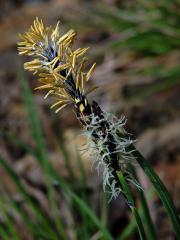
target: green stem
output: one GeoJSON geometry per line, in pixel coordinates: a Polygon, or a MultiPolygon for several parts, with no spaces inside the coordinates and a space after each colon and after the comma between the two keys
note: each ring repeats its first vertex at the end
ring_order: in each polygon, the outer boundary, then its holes
{"type": "Polygon", "coordinates": [[[130,151],[132,151],[132,155],[136,158],[136,160],[139,164],[151,182],[159,195],[160,198],[166,210],[168,215],[171,220],[174,230],[176,234],[177,240],[180,240],[180,224],[178,214],[171,198],[170,195],[167,190],[163,183],[158,176],[154,171],[151,166],[144,158],[140,152],[132,145],[127,149],[130,151]]]}
{"type": "Polygon", "coordinates": [[[118,171],[116,172],[120,182],[122,186],[123,193],[124,193],[127,199],[133,215],[136,221],[136,223],[138,231],[140,238],[140,240],[145,240],[146,238],[146,237],[143,225],[141,219],[137,210],[134,203],[133,197],[128,185],[122,172],[120,171],[118,171]]]}
{"type": "Polygon", "coordinates": [[[136,207],[131,207],[132,214],[134,215],[138,230],[139,234],[141,240],[145,240],[146,238],[145,232],[144,229],[142,222],[142,221],[136,207]]]}
{"type": "MultiPolygon", "coordinates": [[[[156,238],[156,236],[154,228],[150,214],[146,199],[146,198],[142,189],[137,187],[138,193],[141,203],[143,219],[145,222],[146,227],[147,231],[147,234],[148,240],[155,240],[156,238]]],[[[130,163],[128,166],[131,173],[134,178],[139,182],[139,181],[138,177],[134,168],[130,163]]]]}
{"type": "MultiPolygon", "coordinates": [[[[134,216],[133,216],[130,221],[128,225],[123,229],[123,231],[119,237],[118,240],[123,240],[130,239],[130,238],[135,231],[136,229],[136,222],[134,216]]],[[[149,201],[152,197],[152,193],[153,194],[152,190],[150,189],[151,190],[147,192],[147,197],[149,201]]],[[[143,219],[143,213],[142,204],[139,209],[138,209],[140,217],[143,219]]],[[[149,240],[149,236],[147,234],[147,239],[149,240]]]]}

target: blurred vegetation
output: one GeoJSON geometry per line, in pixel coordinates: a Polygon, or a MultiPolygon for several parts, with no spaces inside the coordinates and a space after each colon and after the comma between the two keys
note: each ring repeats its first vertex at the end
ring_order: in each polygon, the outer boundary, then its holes
{"type": "Polygon", "coordinates": [[[124,53],[124,50],[130,50],[132,54],[143,61],[148,60],[149,64],[143,65],[130,71],[131,76],[138,74],[142,77],[145,76],[145,77],[149,76],[153,78],[153,82],[132,88],[127,86],[124,90],[124,97],[129,99],[133,98],[143,98],[165,90],[180,84],[180,79],[179,60],[175,61],[173,65],[168,66],[166,61],[163,64],[163,59],[168,59],[173,54],[177,55],[177,59],[179,59],[179,54],[180,46],[179,42],[180,38],[180,30],[177,25],[180,21],[179,6],[179,1],[146,1],[137,0],[137,1],[128,2],[127,6],[121,6],[118,8],[114,6],[103,5],[98,5],[94,8],[90,8],[88,18],[86,14],[85,19],[90,18],[91,20],[82,22],[88,22],[91,27],[101,30],[113,32],[118,34],[105,46],[102,51],[106,51],[119,52],[119,54],[124,53]]]}

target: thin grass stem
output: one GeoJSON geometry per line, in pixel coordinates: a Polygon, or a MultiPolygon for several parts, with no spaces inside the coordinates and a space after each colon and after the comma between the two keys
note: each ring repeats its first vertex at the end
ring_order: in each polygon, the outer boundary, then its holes
{"type": "MultiPolygon", "coordinates": [[[[143,216],[143,220],[145,223],[147,235],[148,240],[155,240],[156,238],[156,236],[152,220],[150,214],[148,206],[145,195],[142,189],[137,187],[137,189],[136,187],[138,193],[141,204],[143,216]]],[[[139,180],[134,167],[130,164],[128,165],[129,169],[129,170],[135,180],[137,180],[138,183],[139,181],[139,180]]]]}
{"type": "Polygon", "coordinates": [[[122,190],[126,197],[129,205],[132,212],[132,214],[134,217],[135,218],[138,231],[140,239],[141,240],[145,240],[146,238],[146,237],[143,225],[141,219],[137,210],[135,206],[133,197],[130,190],[125,178],[122,172],[123,171],[118,171],[116,172],[119,179],[120,183],[122,186],[122,190]]]}

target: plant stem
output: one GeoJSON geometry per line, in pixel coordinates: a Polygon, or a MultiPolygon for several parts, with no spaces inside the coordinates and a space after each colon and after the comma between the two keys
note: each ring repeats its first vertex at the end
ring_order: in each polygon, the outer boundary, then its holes
{"type": "MultiPolygon", "coordinates": [[[[155,240],[156,238],[156,236],[154,228],[150,214],[148,206],[145,195],[142,189],[137,187],[138,193],[140,199],[142,210],[143,219],[145,222],[147,233],[148,240],[155,240]]],[[[129,170],[134,178],[139,182],[139,180],[134,167],[130,164],[128,166],[129,170]]]]}
{"type": "Polygon", "coordinates": [[[130,151],[132,151],[132,155],[136,158],[136,160],[139,164],[149,179],[156,190],[166,210],[168,215],[171,220],[174,230],[176,234],[177,240],[180,240],[180,224],[178,214],[171,198],[169,193],[163,183],[158,176],[154,171],[151,166],[145,159],[139,151],[132,145],[128,147],[129,152],[130,151]]]}
{"type": "Polygon", "coordinates": [[[128,185],[124,176],[122,172],[123,171],[118,171],[116,172],[122,187],[123,192],[125,195],[128,201],[128,203],[132,212],[133,215],[136,221],[136,223],[140,238],[140,240],[145,240],[146,238],[146,237],[143,225],[141,219],[137,210],[134,203],[133,197],[128,185]]]}

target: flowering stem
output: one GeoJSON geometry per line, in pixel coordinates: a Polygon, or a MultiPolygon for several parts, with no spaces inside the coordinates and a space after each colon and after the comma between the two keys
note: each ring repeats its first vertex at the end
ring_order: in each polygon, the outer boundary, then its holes
{"type": "MultiPolygon", "coordinates": [[[[136,221],[134,217],[132,217],[130,222],[123,231],[119,237],[118,240],[126,240],[130,238],[135,231],[136,227],[136,221]]],[[[146,215],[142,212],[144,212],[143,208],[143,204],[142,203],[139,209],[138,207],[139,214],[141,217],[144,222],[145,216],[146,215]],[[144,214],[144,218],[143,216],[144,214]]],[[[148,240],[151,239],[155,240],[156,239],[156,235],[154,238],[150,238],[150,234],[148,232],[148,228],[147,230],[147,238],[148,240]]],[[[152,197],[152,193],[153,193],[150,189],[147,194],[148,194],[148,199],[151,199],[152,197]]]]}
{"type": "MultiPolygon", "coordinates": [[[[156,236],[152,220],[150,214],[146,199],[145,195],[142,189],[137,187],[138,193],[141,203],[143,219],[145,221],[147,230],[147,236],[149,240],[155,240],[156,238],[156,236]]],[[[128,166],[129,170],[133,177],[138,183],[139,181],[139,180],[134,167],[130,164],[128,166]]]]}
{"type": "MultiPolygon", "coordinates": [[[[104,187],[109,185],[113,197],[116,197],[122,187],[124,195],[128,201],[133,214],[136,220],[139,232],[140,239],[145,239],[144,229],[140,218],[134,203],[132,195],[127,184],[128,178],[128,174],[123,166],[127,164],[127,159],[134,156],[152,183],[159,195],[164,205],[171,220],[178,239],[180,239],[180,228],[178,215],[168,192],[162,182],[150,166],[132,144],[133,141],[125,133],[124,129],[125,121],[121,120],[111,120],[106,116],[97,103],[93,101],[91,105],[88,101],[87,96],[94,89],[85,89],[83,84],[90,79],[95,66],[95,62],[86,73],[84,63],[88,60],[84,56],[88,48],[79,48],[74,51],[72,47],[74,38],[76,34],[73,30],[69,30],[66,34],[60,36],[58,22],[54,29],[45,26],[37,17],[33,24],[25,34],[21,35],[18,49],[20,54],[30,56],[34,58],[33,60],[24,64],[24,68],[37,74],[41,85],[35,89],[47,91],[45,98],[50,95],[55,99],[55,103],[50,108],[56,108],[55,112],[57,113],[69,104],[72,104],[75,108],[75,112],[82,125],[86,128],[88,135],[94,143],[94,148],[96,149],[98,166],[104,166],[104,187]]],[[[39,130],[36,128],[35,135],[40,151],[40,155],[45,164],[45,172],[49,173],[42,138],[39,138],[39,130]]]]}
{"type": "Polygon", "coordinates": [[[145,240],[146,238],[146,237],[143,225],[141,219],[137,210],[135,206],[132,194],[127,183],[123,173],[121,172],[123,171],[118,171],[116,172],[119,179],[120,183],[122,187],[123,192],[126,197],[131,210],[134,217],[136,221],[138,232],[139,232],[140,240],[145,240]]]}
{"type": "Polygon", "coordinates": [[[176,236],[178,240],[180,239],[180,224],[178,214],[171,198],[166,188],[158,176],[154,171],[151,166],[144,158],[142,154],[132,145],[128,147],[128,150],[132,151],[132,155],[136,158],[136,160],[139,164],[149,179],[156,190],[171,220],[176,236]]]}

